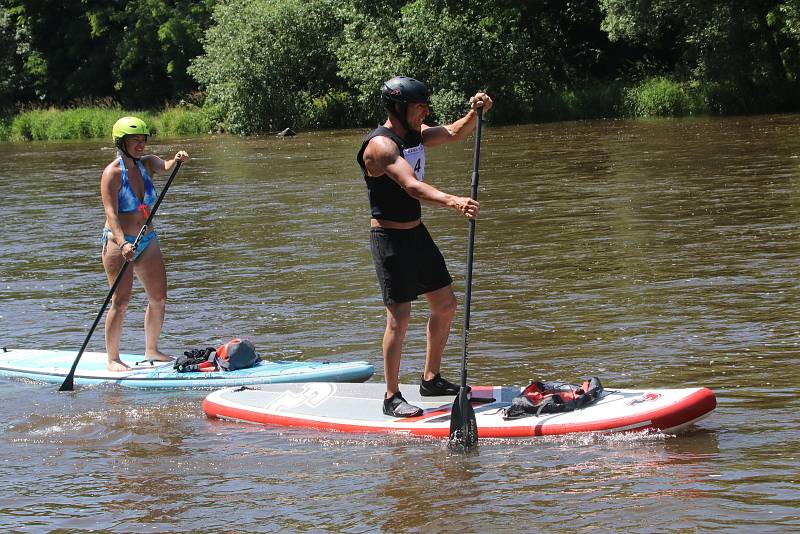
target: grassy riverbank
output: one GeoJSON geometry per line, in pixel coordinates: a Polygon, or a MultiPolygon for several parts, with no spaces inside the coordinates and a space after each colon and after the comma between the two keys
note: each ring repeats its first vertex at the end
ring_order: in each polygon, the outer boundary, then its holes
{"type": "Polygon", "coordinates": [[[110,138],[112,125],[121,117],[127,115],[135,115],[146,121],[153,135],[174,136],[210,133],[219,128],[209,109],[193,107],[172,107],[159,112],[128,110],[112,107],[80,107],[65,109],[42,109],[26,111],[0,121],[0,141],[23,141],[110,138]]]}
{"type": "MultiPolygon", "coordinates": [[[[742,90],[722,85],[706,86],[678,82],[665,78],[652,78],[635,85],[612,83],[574,90],[538,95],[530,102],[498,102],[494,119],[503,122],[504,117],[514,117],[514,123],[541,122],[612,118],[674,117],[700,115],[717,115],[790,111],[800,108],[800,99],[795,92],[796,86],[774,87],[768,94],[754,89],[751,94],[742,94],[742,90]]],[[[154,133],[165,137],[202,134],[227,130],[219,110],[207,105],[185,104],[160,111],[132,111],[102,104],[98,106],[78,107],[66,109],[42,109],[25,111],[11,117],[0,118],[0,141],[87,139],[109,137],[112,124],[123,115],[135,115],[144,119],[154,133]]],[[[304,121],[322,128],[333,128],[348,121],[334,113],[326,121],[312,120],[304,121]]],[[[354,110],[345,109],[340,113],[349,113],[354,110]]]]}

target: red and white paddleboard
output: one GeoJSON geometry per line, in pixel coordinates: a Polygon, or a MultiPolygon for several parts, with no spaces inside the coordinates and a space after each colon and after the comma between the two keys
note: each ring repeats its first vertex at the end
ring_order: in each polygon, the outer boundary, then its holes
{"type": "MultiPolygon", "coordinates": [[[[280,384],[221,389],[208,395],[203,404],[207,416],[246,422],[347,432],[384,432],[443,438],[448,438],[450,430],[450,412],[455,397],[420,397],[417,386],[402,385],[401,390],[407,401],[424,409],[422,416],[411,418],[395,418],[382,414],[382,401],[386,386],[380,383],[347,384],[346,383],[316,383],[280,384]]],[[[660,431],[666,433],[679,433],[710,414],[716,406],[715,394],[708,388],[624,390],[605,389],[595,403],[572,412],[534,415],[511,420],[504,420],[504,411],[523,388],[482,386],[473,388],[473,399],[485,399],[473,404],[480,438],[516,438],[589,432],[660,431]]]]}

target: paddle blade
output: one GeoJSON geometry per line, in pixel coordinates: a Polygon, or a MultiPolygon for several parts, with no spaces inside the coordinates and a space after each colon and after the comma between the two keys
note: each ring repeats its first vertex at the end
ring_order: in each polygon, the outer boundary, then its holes
{"type": "Polygon", "coordinates": [[[469,385],[461,388],[454,402],[451,412],[450,439],[449,444],[451,449],[461,451],[466,451],[477,445],[478,437],[478,431],[475,413],[470,401],[471,395],[469,385]]]}
{"type": "Polygon", "coordinates": [[[73,374],[71,373],[67,375],[67,376],[59,388],[59,391],[71,391],[74,389],[73,374]]]}

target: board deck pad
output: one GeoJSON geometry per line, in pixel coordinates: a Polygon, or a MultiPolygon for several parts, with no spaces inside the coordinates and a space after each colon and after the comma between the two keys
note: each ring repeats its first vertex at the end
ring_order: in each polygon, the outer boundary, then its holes
{"type": "MultiPolygon", "coordinates": [[[[173,362],[137,363],[145,360],[142,355],[121,354],[121,359],[133,368],[129,371],[115,372],[107,370],[107,354],[98,352],[84,352],[75,371],[74,383],[78,385],[90,385],[104,383],[112,383],[133,388],[213,388],[274,383],[326,381],[345,382],[362,382],[370,378],[374,372],[373,366],[365,361],[348,362],[265,360],[250,368],[231,371],[203,372],[189,372],[181,373],[173,369],[173,362]]],[[[4,349],[0,354],[0,376],[20,378],[59,384],[63,382],[77,355],[77,351],[10,349],[4,349]]]]}
{"type": "MultiPolygon", "coordinates": [[[[442,438],[449,437],[450,413],[455,397],[421,397],[417,385],[401,385],[400,389],[408,402],[424,409],[422,416],[411,418],[396,418],[382,414],[382,401],[386,386],[381,383],[348,384],[321,382],[301,384],[278,384],[218,390],[208,395],[202,407],[209,417],[263,424],[312,428],[322,430],[349,432],[385,432],[442,438]]],[[[678,433],[710,414],[716,406],[716,398],[709,388],[626,390],[606,389],[596,403],[572,412],[531,416],[510,420],[503,419],[504,410],[524,388],[480,386],[471,388],[479,438],[526,437],[587,432],[659,431],[666,433],[678,433]]]]}

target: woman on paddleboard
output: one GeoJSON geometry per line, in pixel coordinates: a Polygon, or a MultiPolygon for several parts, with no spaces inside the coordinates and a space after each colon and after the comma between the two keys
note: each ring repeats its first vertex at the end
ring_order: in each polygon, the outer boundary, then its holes
{"type": "Polygon", "coordinates": [[[125,371],[130,367],[120,360],[119,350],[124,318],[131,296],[134,272],[146,290],[148,301],[145,316],[145,360],[168,361],[174,359],[158,350],[158,343],[164,319],[167,289],[166,273],[156,233],[151,224],[135,250],[133,244],[158,196],[150,175],[169,173],[178,161],[185,162],[190,158],[184,150],[178,151],[173,159],[166,161],[154,155],[145,155],[145,148],[150,131],[144,121],[135,117],[123,117],[114,124],[111,134],[117,149],[117,158],[106,166],[102,174],[100,186],[105,216],[101,253],[103,265],[111,286],[125,262],[133,262],[132,269],[127,269],[114,294],[105,322],[105,337],[109,371],[125,371]]]}
{"type": "Polygon", "coordinates": [[[422,123],[429,114],[430,94],[425,84],[413,78],[398,76],[384,82],[381,91],[382,100],[388,111],[388,119],[365,138],[357,157],[367,187],[371,213],[371,250],[386,309],[387,318],[383,341],[383,351],[386,385],[383,413],[395,417],[412,417],[421,414],[421,409],[406,402],[399,390],[398,377],[403,343],[411,315],[411,302],[423,295],[429,304],[430,314],[427,329],[427,344],[425,364],[420,384],[420,393],[424,396],[456,395],[460,388],[440,375],[440,364],[457,304],[452,287],[452,279],[441,254],[421,220],[420,201],[436,206],[450,208],[469,219],[477,218],[480,204],[471,198],[447,194],[424,182],[426,148],[464,139],[476,127],[478,106],[487,112],[493,104],[487,93],[480,92],[470,99],[471,109],[466,115],[449,125],[432,127],[422,123]]]}

